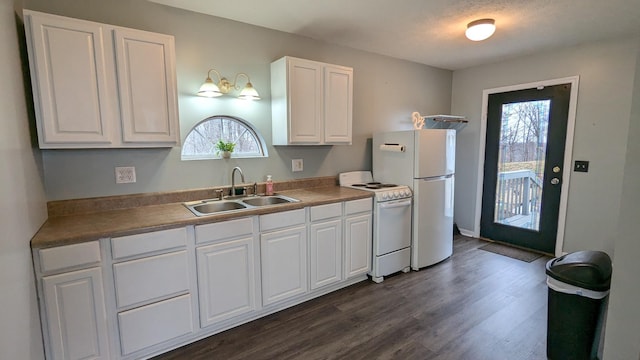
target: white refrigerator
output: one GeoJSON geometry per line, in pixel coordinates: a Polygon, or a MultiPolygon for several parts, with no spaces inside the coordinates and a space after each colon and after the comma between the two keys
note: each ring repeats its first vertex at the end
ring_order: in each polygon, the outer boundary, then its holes
{"type": "Polygon", "coordinates": [[[415,270],[441,262],[451,256],[453,251],[453,215],[454,193],[455,152],[456,131],[451,129],[423,129],[417,130],[376,133],[373,138],[373,176],[376,181],[410,186],[413,191],[412,242],[411,251],[411,268],[415,270]]]}

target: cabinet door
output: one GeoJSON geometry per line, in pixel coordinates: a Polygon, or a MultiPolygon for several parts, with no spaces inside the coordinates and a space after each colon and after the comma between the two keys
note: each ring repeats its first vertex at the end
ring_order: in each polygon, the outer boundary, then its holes
{"type": "Polygon", "coordinates": [[[323,104],[322,65],[316,62],[299,59],[289,59],[289,63],[287,68],[288,84],[287,94],[289,107],[289,142],[293,144],[298,143],[317,144],[321,144],[323,140],[323,104]]]}
{"type": "Polygon", "coordinates": [[[242,314],[250,312],[256,309],[255,292],[254,249],[252,236],[236,240],[200,247],[196,250],[198,275],[200,308],[200,322],[202,328],[242,314]]]}
{"type": "Polygon", "coordinates": [[[310,227],[310,275],[311,281],[310,285],[311,289],[316,289],[326,285],[338,282],[342,279],[342,221],[339,219],[335,220],[318,223],[312,223],[310,227]]]}
{"type": "Polygon", "coordinates": [[[92,268],[56,275],[43,277],[44,300],[49,341],[48,358],[57,359],[109,359],[109,342],[104,301],[103,284],[100,268],[92,268]]]}
{"type": "Polygon", "coordinates": [[[27,24],[28,43],[39,141],[41,148],[71,147],[80,145],[107,146],[111,143],[111,125],[117,117],[117,100],[113,95],[115,84],[112,77],[114,71],[109,40],[105,45],[104,30],[100,24],[28,12],[25,12],[27,24]]]}
{"type": "Polygon", "coordinates": [[[306,227],[301,226],[293,228],[261,234],[261,252],[263,306],[270,304],[307,292],[307,260],[306,227]]]}
{"type": "Polygon", "coordinates": [[[365,274],[370,270],[371,266],[372,234],[372,220],[371,213],[367,213],[359,216],[350,216],[345,219],[345,279],[363,274],[365,274]]]}
{"type": "Polygon", "coordinates": [[[135,30],[118,28],[114,30],[115,48],[117,63],[118,82],[120,99],[122,128],[122,140],[125,146],[129,143],[166,143],[177,144],[179,139],[175,69],[175,54],[173,36],[146,32],[135,30]]]}
{"type": "Polygon", "coordinates": [[[353,69],[349,68],[332,65],[325,65],[324,72],[324,142],[328,144],[352,144],[352,105],[353,83],[353,69]]]}

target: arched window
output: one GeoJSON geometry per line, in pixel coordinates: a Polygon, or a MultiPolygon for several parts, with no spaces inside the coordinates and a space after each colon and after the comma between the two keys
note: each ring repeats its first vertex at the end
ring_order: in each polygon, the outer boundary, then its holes
{"type": "Polygon", "coordinates": [[[203,120],[194,126],[185,139],[182,148],[182,152],[181,156],[182,160],[218,159],[222,157],[216,149],[216,144],[221,140],[234,143],[235,147],[231,157],[238,158],[267,157],[266,143],[251,124],[239,118],[228,116],[213,116],[203,120]]]}

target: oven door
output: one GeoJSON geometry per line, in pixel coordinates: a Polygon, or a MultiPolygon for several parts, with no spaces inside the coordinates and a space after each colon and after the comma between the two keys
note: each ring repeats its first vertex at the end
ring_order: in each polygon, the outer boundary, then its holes
{"type": "Polygon", "coordinates": [[[376,256],[382,255],[411,246],[411,232],[412,202],[411,198],[397,200],[377,203],[374,214],[374,252],[376,256]]]}

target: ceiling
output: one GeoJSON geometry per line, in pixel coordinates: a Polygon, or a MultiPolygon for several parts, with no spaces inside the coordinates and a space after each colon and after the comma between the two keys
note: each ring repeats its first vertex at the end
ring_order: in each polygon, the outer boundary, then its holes
{"type": "Polygon", "coordinates": [[[446,69],[456,70],[582,43],[640,34],[640,0],[320,0],[248,0],[240,1],[218,0],[149,0],[154,2],[295,34],[336,44],[446,69]],[[481,42],[472,42],[464,37],[466,24],[479,18],[495,18],[497,30],[493,37],[481,42]]]}

